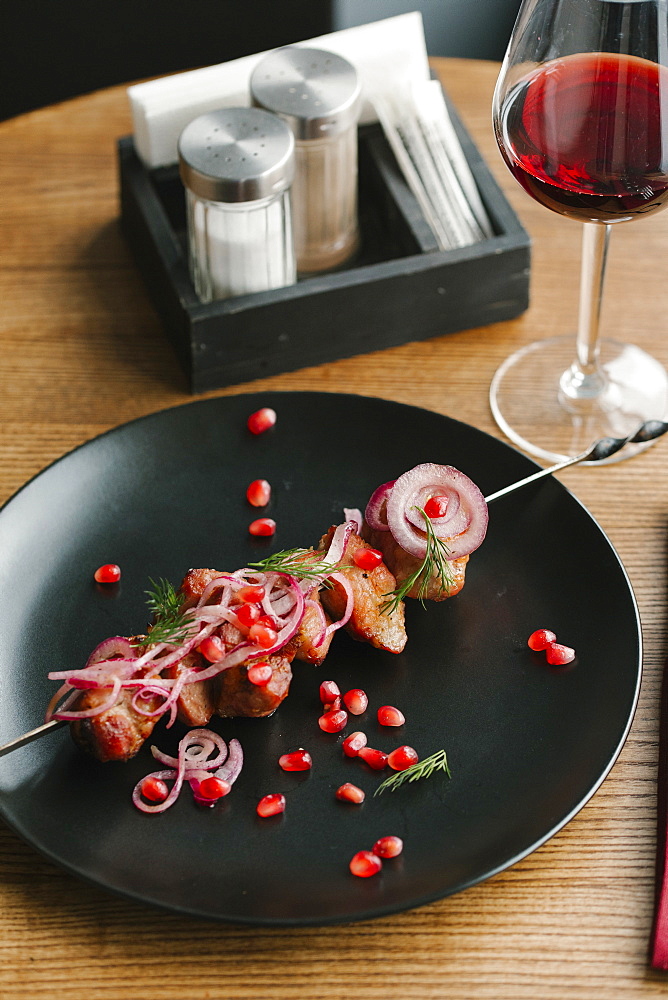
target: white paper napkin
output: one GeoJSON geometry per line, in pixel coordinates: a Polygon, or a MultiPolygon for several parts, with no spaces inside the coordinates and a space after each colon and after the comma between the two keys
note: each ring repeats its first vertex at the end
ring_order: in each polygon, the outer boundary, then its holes
{"type": "MultiPolygon", "coordinates": [[[[151,169],[177,161],[177,138],[188,122],[203,113],[223,107],[250,105],[249,82],[253,69],[266,53],[262,52],[213,66],[177,74],[129,87],[127,92],[131,105],[135,147],[144,164],[151,169]]],[[[416,11],[331,33],[295,44],[323,48],[343,56],[355,66],[360,76],[363,91],[379,93],[388,84],[393,90],[429,79],[429,67],[421,12],[416,11]]],[[[360,123],[375,121],[377,116],[372,105],[365,100],[360,123]]]]}

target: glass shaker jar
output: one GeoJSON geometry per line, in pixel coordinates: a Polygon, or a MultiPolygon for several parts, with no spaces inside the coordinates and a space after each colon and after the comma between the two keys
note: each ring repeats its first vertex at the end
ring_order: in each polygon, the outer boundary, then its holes
{"type": "Polygon", "coordinates": [[[231,108],[203,114],[188,124],[180,135],[178,146],[180,175],[186,189],[190,273],[200,299],[204,302],[285,286],[296,281],[289,189],[294,177],[294,137],[288,126],[274,115],[257,108],[231,108]]]}
{"type": "Polygon", "coordinates": [[[288,46],[269,53],[257,66],[251,75],[251,100],[254,105],[275,113],[291,126],[296,140],[296,169],[292,192],[294,237],[298,271],[303,273],[324,271],[340,265],[354,253],[359,241],[357,214],[357,125],[361,103],[361,88],[355,68],[345,59],[331,52],[296,46],[288,46]]]}

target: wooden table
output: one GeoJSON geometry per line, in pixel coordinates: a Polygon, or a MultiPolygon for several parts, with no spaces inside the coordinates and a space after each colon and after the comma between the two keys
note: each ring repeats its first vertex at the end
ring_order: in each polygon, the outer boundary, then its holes
{"type": "MultiPolygon", "coordinates": [[[[666,553],[668,454],[665,442],[630,461],[606,468],[574,468],[561,479],[586,505],[612,539],[629,573],[640,607],[646,648],[641,699],[629,739],[615,767],[593,799],[561,833],[515,867],[453,898],[375,922],[321,929],[263,930],[199,923],[134,905],[69,877],[0,826],[0,995],[4,998],[191,998],[417,1000],[436,998],[615,1000],[665,995],[668,983],[647,968],[646,951],[652,911],[659,682],[666,651],[666,553]]],[[[131,130],[124,88],[115,88],[0,123],[0,302],[0,502],[57,457],[110,427],[190,399],[182,376],[119,232],[114,141],[131,130]]],[[[423,405],[498,435],[488,407],[487,390],[497,364],[522,343],[572,329],[576,318],[580,227],[535,205],[515,186],[495,150],[490,121],[491,94],[498,67],[488,62],[437,60],[438,71],[481,150],[535,241],[531,309],[518,320],[232,387],[226,393],[271,389],[352,392],[423,405]]],[[[607,334],[631,338],[668,365],[668,283],[661,276],[668,248],[668,212],[614,232],[603,321],[607,334]]]]}

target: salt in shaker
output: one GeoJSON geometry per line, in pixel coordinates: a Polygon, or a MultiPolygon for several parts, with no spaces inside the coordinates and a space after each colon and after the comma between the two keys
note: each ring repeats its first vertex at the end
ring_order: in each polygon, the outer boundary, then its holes
{"type": "Polygon", "coordinates": [[[269,53],[257,66],[251,75],[251,98],[254,105],[275,113],[291,126],[296,140],[296,169],[292,192],[294,238],[298,272],[304,273],[328,270],[341,264],[351,256],[358,245],[357,196],[357,128],[361,99],[361,88],[355,68],[345,59],[331,52],[297,46],[287,46],[269,53]]]}
{"type": "Polygon", "coordinates": [[[294,137],[286,123],[266,111],[256,108],[232,108],[202,114],[187,125],[178,140],[180,176],[186,188],[190,272],[198,295],[205,302],[289,285],[296,281],[289,189],[294,176],[294,137]]]}

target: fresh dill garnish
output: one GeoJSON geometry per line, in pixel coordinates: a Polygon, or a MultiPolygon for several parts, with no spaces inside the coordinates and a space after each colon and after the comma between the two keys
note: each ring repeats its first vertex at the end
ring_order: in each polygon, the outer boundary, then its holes
{"type": "Polygon", "coordinates": [[[414,572],[404,579],[394,591],[385,595],[388,599],[381,607],[381,613],[388,615],[393,613],[417,583],[418,585],[417,597],[423,604],[433,575],[440,579],[440,594],[449,590],[451,585],[454,581],[451,568],[448,563],[449,551],[444,541],[435,534],[431,520],[421,507],[416,506],[412,509],[419,511],[425,521],[426,541],[426,550],[424,558],[420,566],[414,572]]]}
{"type": "Polygon", "coordinates": [[[322,554],[312,549],[300,548],[294,548],[277,552],[260,561],[248,563],[250,567],[268,571],[280,572],[298,579],[312,580],[316,581],[322,577],[330,574],[340,567],[322,558],[322,554]]]}
{"type": "Polygon", "coordinates": [[[168,581],[162,578],[158,581],[149,578],[150,589],[146,590],[148,607],[154,616],[154,620],[147,635],[140,637],[136,640],[135,645],[142,646],[164,643],[176,646],[180,645],[188,639],[192,633],[193,623],[182,610],[184,596],[176,591],[173,585],[168,581]]]}
{"type": "Polygon", "coordinates": [[[440,750],[432,755],[402,771],[397,772],[384,780],[375,790],[374,796],[382,793],[387,790],[393,791],[404,784],[431,777],[437,771],[444,771],[449,779],[451,775],[448,764],[446,750],[440,750]]]}

